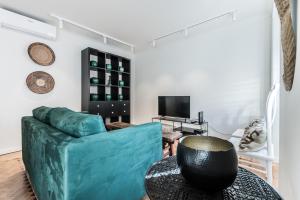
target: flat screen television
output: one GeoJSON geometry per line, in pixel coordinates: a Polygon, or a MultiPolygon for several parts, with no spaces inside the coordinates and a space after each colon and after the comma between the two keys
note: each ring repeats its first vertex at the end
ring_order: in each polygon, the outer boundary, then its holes
{"type": "Polygon", "coordinates": [[[166,116],[184,118],[190,118],[190,96],[159,96],[158,99],[158,114],[161,116],[166,116]]]}

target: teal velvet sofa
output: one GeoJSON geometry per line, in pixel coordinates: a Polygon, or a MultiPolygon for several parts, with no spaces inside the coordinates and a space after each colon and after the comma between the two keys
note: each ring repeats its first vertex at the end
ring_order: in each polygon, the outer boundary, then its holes
{"type": "Polygon", "coordinates": [[[104,125],[101,117],[74,112],[65,108],[53,108],[41,107],[33,110],[33,116],[27,116],[22,118],[22,147],[23,161],[31,184],[36,195],[39,200],[140,200],[145,193],[144,182],[144,177],[149,167],[155,162],[162,158],[162,136],[161,125],[158,123],[152,123],[140,125],[118,130],[107,132],[104,125]]]}

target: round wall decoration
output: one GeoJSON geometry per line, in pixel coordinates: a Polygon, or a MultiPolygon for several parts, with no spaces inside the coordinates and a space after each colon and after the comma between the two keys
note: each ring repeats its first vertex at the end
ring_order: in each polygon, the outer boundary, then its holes
{"type": "Polygon", "coordinates": [[[36,63],[43,66],[48,66],[54,63],[55,59],[55,55],[52,49],[47,45],[43,43],[35,42],[37,43],[32,43],[28,48],[28,53],[31,59],[36,63]]]}
{"type": "Polygon", "coordinates": [[[33,92],[39,94],[44,94],[48,93],[54,88],[55,82],[52,76],[49,74],[45,72],[40,71],[36,71],[28,75],[27,80],[26,78],[26,83],[29,89],[33,92]]]}

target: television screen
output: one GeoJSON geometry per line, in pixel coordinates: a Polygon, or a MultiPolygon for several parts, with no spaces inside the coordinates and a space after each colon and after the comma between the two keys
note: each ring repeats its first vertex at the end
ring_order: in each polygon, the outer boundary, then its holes
{"type": "Polygon", "coordinates": [[[190,96],[159,96],[158,99],[158,114],[162,116],[166,116],[184,118],[190,118],[190,96]]]}

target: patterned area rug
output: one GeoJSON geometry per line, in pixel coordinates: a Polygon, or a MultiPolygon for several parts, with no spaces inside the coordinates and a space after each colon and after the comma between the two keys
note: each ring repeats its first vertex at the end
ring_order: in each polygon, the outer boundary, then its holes
{"type": "Polygon", "coordinates": [[[154,200],[196,200],[200,199],[205,200],[243,200],[241,199],[250,200],[265,200],[263,199],[281,200],[281,198],[275,190],[270,186],[262,179],[245,169],[240,168],[236,179],[233,185],[224,190],[217,193],[211,194],[206,193],[201,191],[190,184],[183,178],[177,165],[176,157],[170,157],[163,160],[152,166],[147,175],[145,183],[149,197],[154,200]]]}

